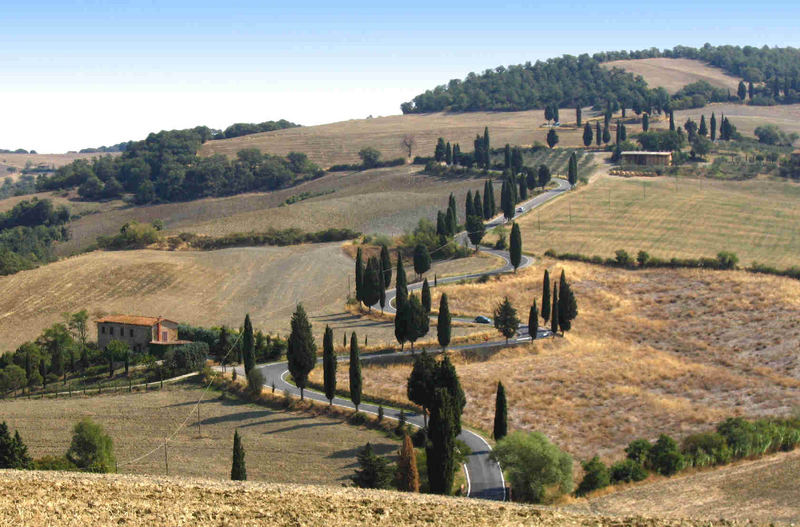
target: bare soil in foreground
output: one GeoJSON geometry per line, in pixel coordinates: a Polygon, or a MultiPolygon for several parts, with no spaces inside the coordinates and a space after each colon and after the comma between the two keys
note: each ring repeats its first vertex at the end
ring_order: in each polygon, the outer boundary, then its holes
{"type": "MultiPolygon", "coordinates": [[[[669,519],[657,520],[636,515],[628,518],[615,518],[565,512],[515,504],[384,491],[243,482],[220,482],[132,476],[0,471],[0,480],[6,497],[0,500],[0,523],[7,525],[107,526],[130,525],[190,525],[239,526],[264,525],[316,527],[378,525],[405,526],[465,526],[610,527],[682,527],[707,526],[708,522],[669,519]]],[[[720,526],[737,525],[733,522],[721,520],[713,523],[720,526]]]]}

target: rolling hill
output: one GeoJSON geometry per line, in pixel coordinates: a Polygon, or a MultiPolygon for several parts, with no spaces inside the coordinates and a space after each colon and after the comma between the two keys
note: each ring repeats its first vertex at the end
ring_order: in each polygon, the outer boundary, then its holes
{"type": "Polygon", "coordinates": [[[642,76],[650,88],[664,87],[671,95],[688,84],[700,81],[705,81],[716,87],[730,89],[732,94],[736,93],[740,79],[702,61],[683,58],[660,58],[620,60],[602,63],[602,67],[609,68],[619,68],[634,74],[642,76]]]}

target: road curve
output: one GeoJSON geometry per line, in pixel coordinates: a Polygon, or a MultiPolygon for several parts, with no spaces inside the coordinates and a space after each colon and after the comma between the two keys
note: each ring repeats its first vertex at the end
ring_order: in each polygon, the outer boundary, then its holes
{"type": "MultiPolygon", "coordinates": [[[[467,477],[467,496],[475,498],[505,501],[505,483],[501,467],[490,459],[491,447],[485,439],[478,434],[464,428],[458,438],[470,448],[471,452],[464,466],[467,477]]],[[[287,381],[288,371],[286,361],[257,366],[263,373],[267,386],[272,386],[296,396],[300,396],[300,389],[287,381]]],[[[523,214],[543,204],[570,189],[569,182],[559,178],[553,178],[559,187],[547,191],[517,206],[517,210],[522,209],[515,217],[523,214]]],[[[491,271],[438,279],[437,284],[444,284],[466,279],[476,278],[482,275],[495,275],[513,270],[507,251],[480,248],[481,251],[503,258],[504,266],[491,271]]],[[[467,350],[497,348],[507,346],[503,340],[458,346],[450,346],[450,350],[467,350]]],[[[523,325],[515,338],[509,340],[508,345],[531,340],[527,325],[523,325]]],[[[407,422],[421,428],[424,424],[423,415],[412,412],[404,412],[407,422]]],[[[386,292],[386,312],[395,313],[393,303],[396,293],[394,289],[386,292]]],[[[307,388],[303,396],[318,401],[327,402],[324,394],[307,388]]],[[[374,414],[378,414],[378,406],[370,403],[361,403],[358,411],[374,414]]],[[[364,354],[359,358],[364,363],[387,357],[385,353],[364,354]]],[[[349,399],[334,397],[333,405],[354,409],[354,405],[349,399]]],[[[384,408],[384,417],[397,420],[401,411],[391,408],[384,408]]],[[[487,229],[506,222],[501,214],[485,224],[487,229]]],[[[523,254],[520,269],[533,264],[533,259],[523,254]]],[[[421,281],[408,285],[409,291],[421,289],[421,281]]],[[[551,335],[548,330],[539,329],[537,339],[551,335]]],[[[349,356],[338,356],[339,363],[349,363],[349,356]]],[[[392,353],[392,357],[410,355],[410,351],[392,353]]],[[[461,241],[466,242],[466,234],[461,232],[458,236],[461,241]]],[[[431,350],[432,353],[438,353],[442,350],[431,350]]]]}

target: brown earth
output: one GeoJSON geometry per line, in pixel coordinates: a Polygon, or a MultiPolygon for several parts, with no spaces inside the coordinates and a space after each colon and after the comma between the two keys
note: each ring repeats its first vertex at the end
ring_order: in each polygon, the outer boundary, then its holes
{"type": "Polygon", "coordinates": [[[736,93],[740,79],[726,73],[722,70],[698,60],[678,58],[650,58],[646,59],[620,60],[603,63],[602,67],[611,68],[616,67],[627,71],[635,75],[642,76],[650,88],[662,87],[673,94],[688,84],[704,80],[713,86],[725,89],[730,89],[732,93],[736,93]]]}
{"type": "MultiPolygon", "coordinates": [[[[709,523],[691,520],[656,520],[643,517],[615,518],[565,512],[515,504],[384,491],[246,482],[219,482],[158,477],[6,471],[0,471],[0,481],[8,494],[16,497],[0,501],[0,523],[19,525],[97,526],[140,525],[226,525],[247,526],[264,525],[316,527],[378,525],[405,526],[468,526],[607,527],[699,527],[709,523]]],[[[718,526],[736,525],[728,521],[715,521],[718,526]]]]}

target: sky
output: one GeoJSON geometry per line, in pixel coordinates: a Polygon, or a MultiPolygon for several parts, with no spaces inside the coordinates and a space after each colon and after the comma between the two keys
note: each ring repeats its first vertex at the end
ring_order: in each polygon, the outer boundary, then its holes
{"type": "Polygon", "coordinates": [[[0,149],[32,148],[41,153],[56,153],[144,138],[149,132],[203,125],[221,129],[233,123],[285,119],[305,125],[400,113],[399,104],[428,89],[475,71],[562,55],[609,50],[712,44],[800,46],[800,3],[792,1],[680,0],[654,2],[641,0],[519,2],[483,1],[328,2],[296,0],[276,2],[235,0],[153,1],[2,1],[0,20],[0,149]]]}

